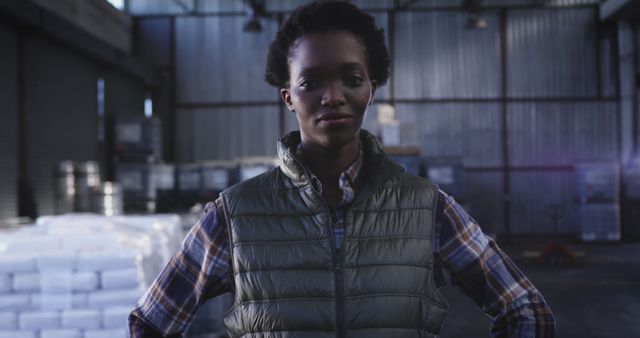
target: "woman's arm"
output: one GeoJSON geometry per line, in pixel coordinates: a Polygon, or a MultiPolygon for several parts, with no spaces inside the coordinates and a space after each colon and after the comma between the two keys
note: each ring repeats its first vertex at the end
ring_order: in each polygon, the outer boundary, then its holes
{"type": "Polygon", "coordinates": [[[543,296],[505,253],[497,245],[492,239],[484,235],[479,226],[452,197],[440,192],[437,218],[439,225],[438,238],[434,247],[434,258],[440,271],[436,271],[436,280],[441,285],[450,285],[458,288],[472,299],[492,320],[491,333],[493,337],[526,337],[547,338],[555,336],[555,319],[543,296]]]}
{"type": "Polygon", "coordinates": [[[221,199],[209,204],[205,207],[205,214],[193,227],[185,238],[181,248],[165,267],[139,301],[136,307],[131,313],[129,319],[130,338],[157,337],[178,337],[187,330],[195,316],[198,309],[206,300],[231,290],[230,258],[228,240],[224,215],[221,211],[221,199]]]}

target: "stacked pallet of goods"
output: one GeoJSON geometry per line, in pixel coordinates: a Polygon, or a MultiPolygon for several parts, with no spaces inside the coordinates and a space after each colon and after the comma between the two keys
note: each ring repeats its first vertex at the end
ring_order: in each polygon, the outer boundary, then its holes
{"type": "Polygon", "coordinates": [[[128,314],[147,287],[177,248],[182,237],[179,218],[175,216],[133,216],[107,217],[92,215],[66,215],[40,218],[36,225],[17,230],[0,232],[0,338],[112,338],[125,337],[128,314]]]}

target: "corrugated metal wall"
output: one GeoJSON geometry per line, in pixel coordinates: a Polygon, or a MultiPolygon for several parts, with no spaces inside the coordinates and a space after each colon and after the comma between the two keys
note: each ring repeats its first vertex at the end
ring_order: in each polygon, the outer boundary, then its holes
{"type": "Polygon", "coordinates": [[[176,22],[176,46],[177,98],[179,103],[196,103],[245,102],[271,100],[277,99],[278,92],[262,80],[264,72],[264,62],[269,44],[277,30],[277,21],[262,21],[262,33],[251,33],[243,32],[245,18],[241,16],[222,16],[218,17],[196,17],[178,18],[176,22]]]}
{"type": "Polygon", "coordinates": [[[25,43],[25,65],[26,69],[25,80],[25,87],[29,89],[26,94],[26,135],[27,143],[26,150],[28,177],[34,189],[39,214],[52,214],[54,210],[54,187],[53,183],[54,165],[61,160],[97,160],[97,137],[96,90],[97,74],[96,66],[87,59],[70,52],[62,47],[40,38],[28,37],[25,43]]]}
{"type": "Polygon", "coordinates": [[[598,86],[596,58],[597,35],[596,30],[596,22],[597,10],[589,8],[553,10],[546,9],[510,10],[507,22],[508,95],[512,97],[579,96],[596,96],[598,86]]]}
{"type": "MultiPolygon", "coordinates": [[[[636,77],[636,65],[637,61],[634,43],[633,27],[627,23],[621,23],[618,30],[619,44],[619,62],[620,66],[619,70],[620,84],[620,124],[628,126],[633,126],[634,120],[636,99],[635,95],[637,90],[636,77]]],[[[620,136],[621,140],[621,156],[624,163],[627,163],[633,154],[634,138],[637,139],[637,135],[633,135],[635,127],[623,129],[620,136]]]]}
{"type": "Polygon", "coordinates": [[[174,139],[170,136],[174,134],[175,127],[172,122],[173,80],[172,68],[173,52],[171,47],[172,27],[172,18],[147,18],[140,20],[135,20],[137,34],[136,38],[138,42],[136,49],[137,56],[142,60],[153,66],[159,71],[160,77],[160,82],[158,87],[151,92],[153,100],[153,115],[160,118],[164,123],[162,124],[163,156],[165,160],[172,159],[174,150],[174,139]]]}
{"type": "MultiPolygon", "coordinates": [[[[375,96],[378,101],[394,103],[403,127],[403,144],[421,146],[424,154],[431,156],[461,156],[466,166],[467,206],[488,232],[505,233],[504,207],[509,205],[510,232],[516,234],[572,233],[575,225],[572,203],[574,191],[572,165],[577,161],[590,160],[617,161],[618,105],[613,98],[617,91],[616,35],[597,23],[597,0],[558,0],[546,8],[531,8],[530,1],[486,0],[486,6],[516,6],[503,12],[496,8],[484,10],[481,16],[488,22],[485,30],[466,30],[467,14],[451,9],[462,2],[419,1],[412,4],[413,11],[386,12],[394,1],[377,1],[353,2],[373,10],[378,23],[393,37],[393,95],[386,86],[375,96]],[[557,229],[548,214],[551,209],[561,209],[562,223],[557,229]],[[511,168],[506,187],[503,167],[507,159],[511,168]],[[502,55],[502,33],[506,44],[502,55]]],[[[184,162],[231,157],[275,154],[274,142],[279,133],[279,108],[277,91],[261,81],[267,47],[277,28],[274,20],[262,20],[264,31],[259,34],[242,33],[244,7],[240,1],[195,1],[195,9],[208,15],[182,14],[176,18],[177,122],[177,161],[184,162]],[[265,104],[241,106],[237,104],[251,101],[265,104]],[[211,13],[226,12],[223,16],[211,13]]],[[[289,11],[301,1],[267,2],[269,11],[289,11]]],[[[285,130],[296,129],[295,114],[285,112],[283,122],[285,130]]],[[[376,108],[373,104],[364,123],[365,128],[373,127],[376,108]]]]}
{"type": "Polygon", "coordinates": [[[478,167],[494,167],[502,165],[500,122],[500,105],[496,103],[427,103],[425,104],[397,104],[396,109],[398,117],[405,129],[401,137],[404,144],[421,146],[423,154],[430,156],[459,156],[463,158],[465,166],[478,167]],[[414,126],[415,130],[410,130],[409,126],[414,126]]]}
{"type": "Polygon", "coordinates": [[[617,29],[614,24],[609,26],[598,26],[598,30],[600,38],[600,61],[601,79],[600,79],[602,95],[606,97],[612,97],[616,96],[618,87],[618,62],[617,58],[618,54],[617,47],[617,29]]]}
{"type": "Polygon", "coordinates": [[[275,142],[279,135],[279,95],[277,90],[262,80],[264,72],[264,62],[269,43],[277,31],[277,21],[262,21],[263,31],[257,34],[243,32],[244,16],[215,16],[211,17],[189,17],[176,19],[176,63],[177,85],[177,131],[176,160],[180,162],[192,162],[213,159],[226,159],[235,157],[275,155],[275,142]],[[234,106],[252,102],[263,102],[256,106],[234,106]]]}
{"type": "Polygon", "coordinates": [[[569,166],[575,163],[585,161],[617,161],[617,127],[616,112],[617,106],[616,102],[608,103],[596,102],[594,103],[526,103],[510,104],[508,119],[509,123],[510,155],[511,164],[515,166],[569,166]]]}
{"type": "MultiPolygon", "coordinates": [[[[144,85],[118,70],[104,68],[93,60],[68,49],[61,45],[41,37],[26,35],[24,47],[24,79],[27,90],[24,94],[25,114],[25,136],[26,142],[25,153],[27,169],[26,175],[34,192],[38,215],[54,214],[54,179],[55,165],[61,160],[88,161],[99,161],[101,149],[98,143],[97,88],[97,80],[100,76],[105,79],[105,110],[108,117],[123,115],[144,114],[144,85]]],[[[17,201],[17,194],[13,193],[12,200],[17,201]]]]}
{"type": "Polygon", "coordinates": [[[546,9],[528,10],[509,10],[507,25],[507,90],[509,97],[531,97],[533,102],[510,103],[507,107],[509,161],[511,166],[526,169],[510,173],[510,219],[511,233],[517,235],[558,233],[571,234],[577,230],[574,205],[575,189],[575,178],[570,166],[583,161],[595,161],[616,162],[618,158],[617,136],[618,132],[617,105],[613,100],[599,100],[603,97],[611,98],[615,91],[613,71],[614,67],[610,61],[612,49],[607,36],[598,30],[595,7],[557,10],[546,9]],[[558,210],[562,219],[554,220],[551,216],[553,210],[558,210]],[[553,98],[562,98],[555,102],[553,98]]]}
{"type": "Polygon", "coordinates": [[[9,159],[17,159],[17,142],[18,94],[17,90],[18,76],[18,42],[17,31],[11,27],[0,23],[0,41],[2,41],[4,47],[0,50],[0,107],[2,107],[0,129],[0,171],[0,219],[3,219],[17,216],[17,190],[18,166],[15,160],[6,160],[9,159]]]}
{"type": "Polygon", "coordinates": [[[468,212],[481,226],[484,232],[490,234],[497,234],[504,235],[506,232],[504,214],[504,200],[503,185],[504,173],[496,171],[484,172],[467,171],[465,174],[465,192],[467,196],[467,202],[463,205],[468,212]]]}
{"type": "Polygon", "coordinates": [[[177,126],[178,151],[176,155],[178,162],[194,162],[209,159],[230,159],[236,157],[261,156],[276,156],[276,142],[279,137],[278,128],[278,107],[274,105],[256,107],[237,107],[180,109],[178,113],[177,126]]]}
{"type": "MultiPolygon", "coordinates": [[[[110,117],[137,115],[142,116],[144,113],[144,107],[145,89],[143,85],[133,79],[125,73],[117,70],[108,69],[100,72],[105,81],[105,114],[110,117]]],[[[91,113],[97,111],[95,110],[86,113],[91,113]]],[[[93,104],[95,108],[95,98],[93,104]]]]}
{"type": "MultiPolygon", "coordinates": [[[[607,102],[598,98],[615,94],[615,69],[610,58],[612,50],[609,36],[603,35],[599,42],[595,8],[571,8],[567,9],[511,9],[506,12],[507,101],[511,98],[531,98],[531,103],[509,103],[506,109],[507,119],[509,165],[514,169],[509,178],[510,215],[510,233],[514,235],[560,233],[572,233],[575,229],[573,202],[575,185],[571,165],[584,160],[617,161],[617,105],[611,98],[607,102]],[[561,209],[562,218],[557,226],[549,215],[551,208],[561,209]],[[557,166],[565,169],[542,169],[557,166]]],[[[417,129],[402,133],[406,144],[416,144],[417,137],[424,153],[430,155],[461,155],[467,168],[468,209],[484,226],[495,226],[495,232],[503,233],[503,172],[484,172],[502,166],[501,89],[500,25],[498,12],[486,11],[482,13],[489,27],[481,31],[465,31],[466,14],[449,11],[397,13],[395,32],[395,99],[409,103],[397,103],[396,107],[400,120],[417,129]],[[411,103],[412,100],[443,100],[454,103],[411,103]],[[476,102],[483,98],[496,100],[496,104],[476,102]],[[456,99],[471,99],[473,103],[455,103],[456,99]]]]}
{"type": "Polygon", "coordinates": [[[145,88],[142,83],[119,70],[115,70],[48,37],[44,34],[40,35],[3,21],[0,25],[0,41],[5,48],[0,49],[0,109],[2,116],[0,127],[0,184],[0,219],[18,216],[18,177],[22,176],[30,189],[25,196],[33,195],[36,211],[40,215],[54,213],[54,177],[55,165],[62,160],[86,161],[99,159],[97,111],[97,78],[104,77],[106,84],[106,109],[109,116],[124,114],[143,114],[143,104],[145,88]],[[19,164],[23,159],[26,167],[25,172],[18,173],[19,164]],[[24,141],[22,153],[18,153],[19,136],[24,141]],[[19,126],[18,120],[23,118],[24,124],[19,126]]]}
{"type": "Polygon", "coordinates": [[[572,171],[547,172],[543,171],[534,171],[530,172],[515,172],[510,174],[511,199],[510,208],[510,230],[513,235],[568,234],[574,234],[577,229],[574,205],[575,187],[575,177],[572,171]],[[554,208],[558,208],[561,218],[555,224],[552,217],[554,208]]]}
{"type": "Polygon", "coordinates": [[[466,30],[467,15],[461,12],[445,11],[435,11],[433,12],[401,12],[396,15],[394,34],[395,43],[393,71],[394,77],[395,95],[397,99],[434,98],[475,98],[496,97],[500,95],[500,45],[498,16],[494,10],[483,14],[488,26],[485,30],[466,30]]]}

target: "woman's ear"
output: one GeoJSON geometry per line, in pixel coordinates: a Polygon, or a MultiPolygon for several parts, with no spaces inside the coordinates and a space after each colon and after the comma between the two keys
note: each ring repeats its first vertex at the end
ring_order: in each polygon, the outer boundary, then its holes
{"type": "Polygon", "coordinates": [[[294,112],[295,110],[292,103],[290,90],[287,88],[281,88],[280,90],[280,94],[283,101],[287,107],[290,111],[294,112]]]}

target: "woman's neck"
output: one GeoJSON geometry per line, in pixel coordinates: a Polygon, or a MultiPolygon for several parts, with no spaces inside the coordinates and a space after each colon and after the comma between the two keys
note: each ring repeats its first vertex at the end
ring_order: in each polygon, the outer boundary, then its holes
{"type": "Polygon", "coordinates": [[[354,141],[340,147],[332,148],[327,148],[303,141],[301,145],[302,155],[305,163],[318,178],[322,182],[323,186],[337,187],[337,182],[340,174],[350,166],[358,157],[360,150],[360,141],[357,137],[354,141]]]}

